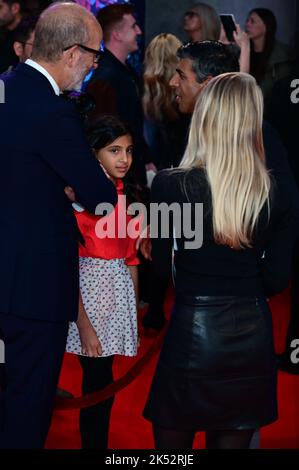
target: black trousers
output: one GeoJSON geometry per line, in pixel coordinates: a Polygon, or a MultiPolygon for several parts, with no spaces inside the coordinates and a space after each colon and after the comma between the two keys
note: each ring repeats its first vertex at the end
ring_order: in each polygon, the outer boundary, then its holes
{"type": "Polygon", "coordinates": [[[1,370],[0,377],[0,448],[17,449],[37,449],[43,447],[49,430],[58,379],[65,349],[68,329],[68,322],[60,323],[54,323],[31,320],[10,315],[4,315],[0,313],[0,339],[5,343],[5,363],[0,365],[1,370]]]}
{"type": "MultiPolygon", "coordinates": [[[[111,410],[114,400],[114,396],[109,399],[91,407],[80,409],[80,429],[82,449],[107,449],[108,445],[109,426],[111,410]]],[[[83,373],[82,388],[82,394],[85,395],[103,389],[108,385],[113,382],[113,373],[112,368],[114,356],[103,357],[99,358],[91,358],[83,356],[79,356],[80,361],[83,373]]]]}

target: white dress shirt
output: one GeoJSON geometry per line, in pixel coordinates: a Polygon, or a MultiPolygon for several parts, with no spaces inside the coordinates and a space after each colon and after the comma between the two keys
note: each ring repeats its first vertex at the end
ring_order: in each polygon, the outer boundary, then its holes
{"type": "Polygon", "coordinates": [[[60,94],[60,90],[58,85],[54,79],[49,73],[46,69],[36,62],[30,59],[28,59],[24,62],[28,65],[34,68],[46,77],[50,83],[56,95],[59,96],[60,94]]]}

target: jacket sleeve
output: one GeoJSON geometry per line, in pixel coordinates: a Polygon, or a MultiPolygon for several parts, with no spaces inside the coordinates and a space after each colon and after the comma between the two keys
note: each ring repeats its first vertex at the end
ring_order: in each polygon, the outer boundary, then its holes
{"type": "Polygon", "coordinates": [[[264,122],[263,131],[266,156],[266,161],[267,167],[274,176],[278,186],[289,195],[291,205],[290,208],[293,214],[297,236],[299,236],[299,193],[294,176],[292,172],[288,161],[286,149],[284,146],[279,134],[269,123],[264,122]]]}
{"type": "Polygon", "coordinates": [[[294,215],[292,208],[292,203],[289,196],[280,190],[276,195],[277,206],[274,211],[273,221],[270,220],[269,235],[265,244],[263,252],[263,256],[260,261],[260,266],[265,295],[269,296],[276,295],[287,287],[290,281],[295,230],[294,215]]]}
{"type": "MultiPolygon", "coordinates": [[[[169,218],[169,235],[167,238],[163,238],[162,233],[162,216],[156,220],[152,220],[155,225],[155,231],[151,223],[152,260],[152,272],[153,276],[157,276],[161,281],[169,279],[171,275],[172,263],[173,232],[172,220],[169,218]]],[[[168,196],[169,196],[166,185],[170,179],[166,173],[167,172],[161,171],[154,179],[151,188],[151,211],[153,211],[153,205],[159,206],[162,203],[168,203],[168,196]]]]}
{"type": "MultiPolygon", "coordinates": [[[[63,103],[63,110],[60,107],[48,115],[40,125],[47,126],[47,142],[39,142],[39,151],[42,157],[49,165],[64,181],[65,185],[69,185],[74,189],[77,201],[81,203],[89,212],[94,213],[98,204],[105,202],[115,205],[117,201],[117,196],[114,184],[106,177],[104,173],[89,147],[85,137],[81,120],[79,115],[73,105],[68,103],[63,103]]],[[[45,136],[45,131],[40,133],[45,136]]]]}

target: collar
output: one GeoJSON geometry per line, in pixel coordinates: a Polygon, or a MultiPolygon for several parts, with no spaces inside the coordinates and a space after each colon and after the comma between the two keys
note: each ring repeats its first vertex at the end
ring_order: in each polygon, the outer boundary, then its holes
{"type": "Polygon", "coordinates": [[[38,71],[47,78],[51,85],[56,95],[58,96],[60,95],[60,91],[59,87],[57,83],[54,79],[49,73],[46,69],[36,62],[30,59],[26,59],[25,63],[38,71]]]}

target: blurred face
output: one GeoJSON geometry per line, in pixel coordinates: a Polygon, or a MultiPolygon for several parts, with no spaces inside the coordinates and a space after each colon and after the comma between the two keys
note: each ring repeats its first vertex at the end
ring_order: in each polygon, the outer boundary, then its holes
{"type": "Polygon", "coordinates": [[[262,20],[257,13],[253,12],[249,16],[246,23],[246,32],[248,35],[250,39],[254,40],[262,37],[265,36],[266,32],[266,26],[262,20]]]}
{"type": "Polygon", "coordinates": [[[199,15],[195,12],[191,10],[192,11],[187,11],[184,16],[184,25],[183,23],[184,31],[189,34],[193,32],[194,31],[200,30],[201,26],[201,23],[199,15]]]}
{"type": "Polygon", "coordinates": [[[187,114],[193,113],[196,101],[199,94],[205,83],[198,83],[196,79],[196,75],[192,68],[193,63],[191,59],[183,58],[185,59],[180,59],[175,73],[170,82],[170,86],[175,90],[176,98],[180,112],[187,114]]]}
{"type": "Polygon", "coordinates": [[[96,151],[96,157],[102,165],[108,174],[114,181],[119,178],[124,178],[131,166],[132,162],[132,158],[133,146],[132,139],[130,135],[125,135],[118,138],[114,141],[103,148],[96,151]]]}
{"type": "Polygon", "coordinates": [[[14,49],[16,54],[19,58],[19,62],[24,62],[29,58],[31,57],[33,44],[35,34],[34,30],[25,43],[21,43],[16,41],[14,44],[14,49]]]}
{"type": "Polygon", "coordinates": [[[128,54],[138,50],[138,38],[142,33],[141,28],[137,25],[136,20],[133,15],[129,14],[125,14],[119,28],[118,32],[122,41],[126,47],[128,54]]]}
{"type": "Polygon", "coordinates": [[[9,5],[2,0],[0,0],[0,27],[3,26],[7,26],[14,21],[15,17],[15,16],[12,10],[12,6],[10,5],[9,5]]]}

